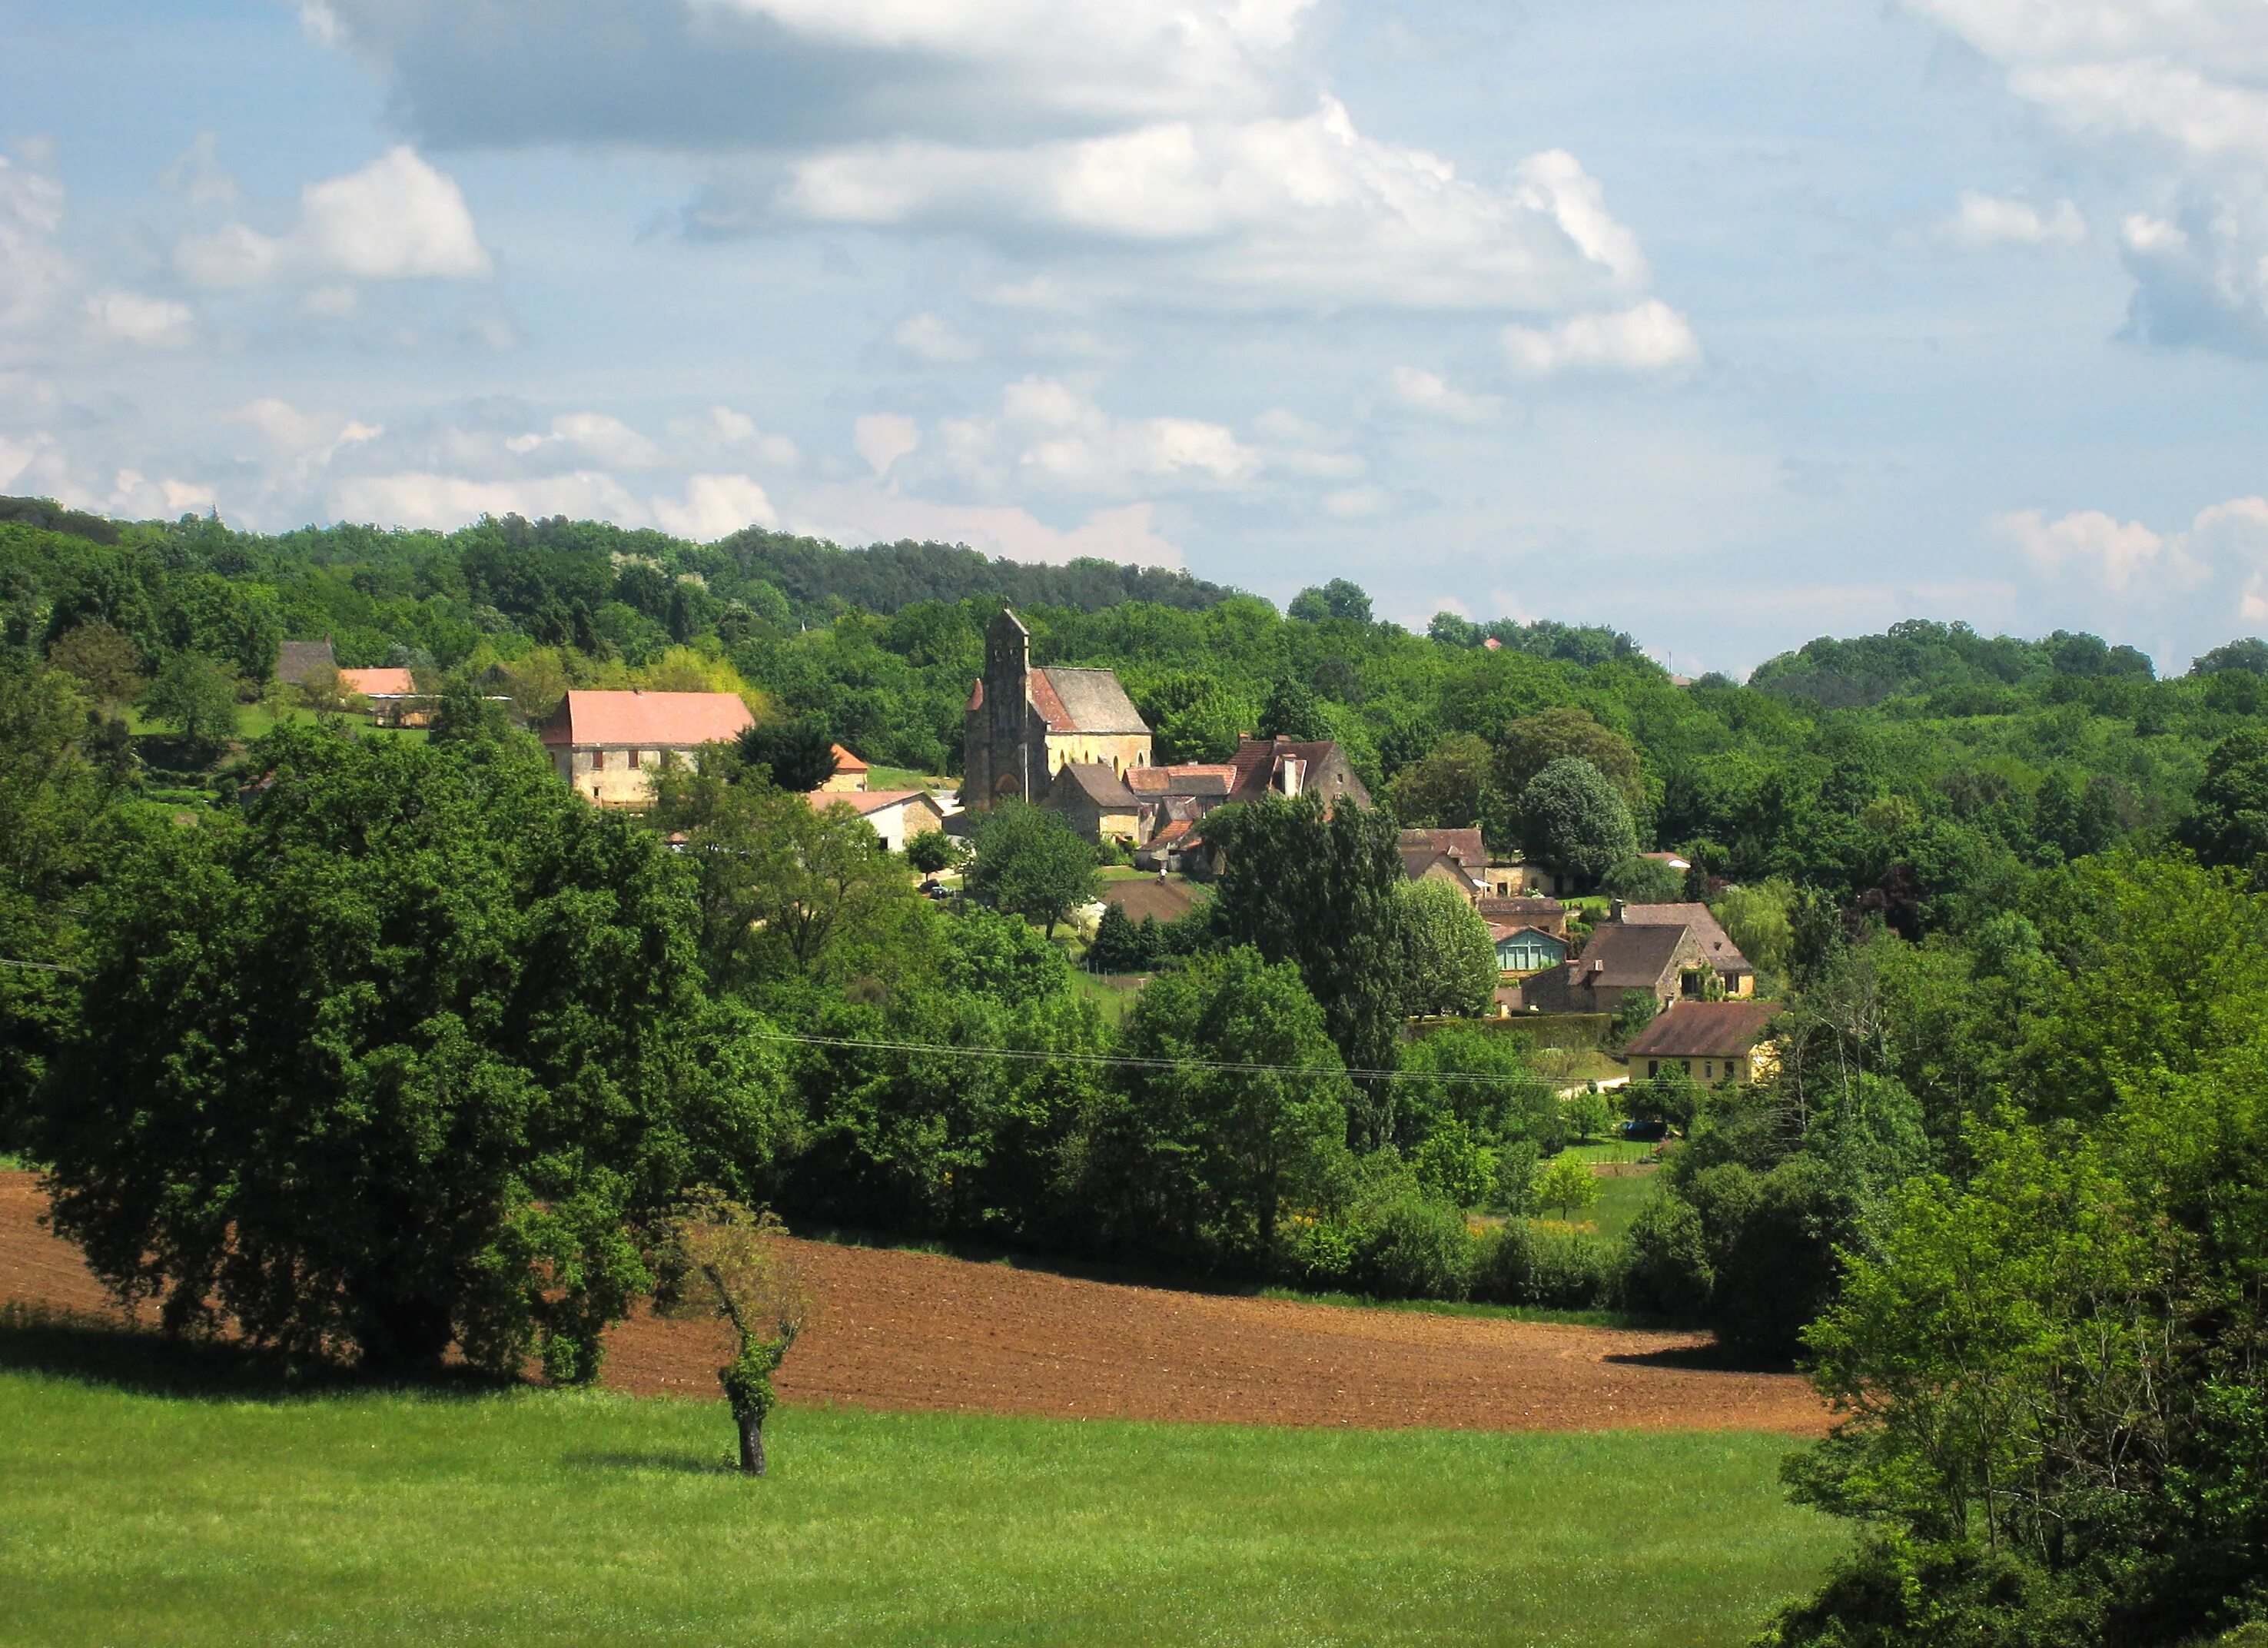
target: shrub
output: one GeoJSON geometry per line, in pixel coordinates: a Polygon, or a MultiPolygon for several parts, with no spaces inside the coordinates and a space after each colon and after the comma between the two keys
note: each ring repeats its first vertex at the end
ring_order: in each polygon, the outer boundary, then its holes
{"type": "Polygon", "coordinates": [[[1514,1218],[1476,1246],[1470,1291],[1473,1297],[1498,1303],[1586,1309],[1607,1303],[1614,1296],[1614,1250],[1589,1232],[1535,1225],[1514,1218]]]}
{"type": "Polygon", "coordinates": [[[1425,1196],[1414,1186],[1360,1210],[1353,1224],[1347,1281],[1355,1291],[1380,1298],[1430,1298],[1462,1300],[1469,1291],[1475,1247],[1458,1210],[1425,1196]]]}

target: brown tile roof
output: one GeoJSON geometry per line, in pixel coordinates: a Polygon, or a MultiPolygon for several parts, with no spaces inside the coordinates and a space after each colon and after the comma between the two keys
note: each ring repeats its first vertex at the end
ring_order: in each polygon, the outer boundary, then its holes
{"type": "Polygon", "coordinates": [[[984,702],[984,686],[981,676],[974,682],[970,697],[966,709],[968,713],[972,713],[983,708],[984,702]]]}
{"type": "Polygon", "coordinates": [[[1556,921],[1564,918],[1565,907],[1561,901],[1551,898],[1484,896],[1476,907],[1484,917],[1530,923],[1556,921]]]}
{"type": "Polygon", "coordinates": [[[1450,872],[1457,885],[1469,894],[1477,887],[1456,858],[1431,846],[1404,846],[1398,849],[1406,879],[1413,882],[1422,879],[1438,864],[1450,872]]]}
{"type": "Polygon", "coordinates": [[[1735,1056],[1745,1052],[1766,1033],[1780,1009],[1775,1002],[1730,1001],[1679,1001],[1660,1014],[1624,1049],[1623,1059],[1650,1056],[1735,1056]]]}
{"type": "Polygon", "coordinates": [[[347,690],[369,697],[413,696],[416,691],[411,670],[397,668],[362,668],[339,671],[341,683],[347,690]]]}
{"type": "Polygon", "coordinates": [[[1130,787],[1143,794],[1226,797],[1238,772],[1229,764],[1194,763],[1160,767],[1139,767],[1129,769],[1124,777],[1130,787]]]}
{"type": "Polygon", "coordinates": [[[277,678],[288,684],[300,684],[319,673],[335,670],[336,666],[332,641],[327,638],[320,641],[285,641],[281,644],[276,673],[277,678]]]}
{"type": "Polygon", "coordinates": [[[1150,732],[1112,670],[1049,666],[1031,670],[1031,698],[1042,713],[1050,732],[1098,734],[1146,734],[1150,732]]]}
{"type": "Polygon", "coordinates": [[[746,705],[736,694],[718,693],[571,690],[540,734],[545,745],[613,745],[685,748],[733,739],[754,721],[746,705]]]}
{"type": "Polygon", "coordinates": [[[1719,972],[1737,973],[1753,972],[1753,967],[1729,938],[1706,905],[1697,901],[1660,904],[1628,904],[1620,908],[1619,923],[1631,926],[1683,926],[1691,931],[1719,972]]]}
{"type": "Polygon", "coordinates": [[[1653,989],[1670,967],[1687,930],[1681,926],[1619,926],[1610,923],[1596,929],[1580,958],[1570,962],[1570,985],[1596,990],[1653,989]]]}
{"type": "Polygon", "coordinates": [[[1425,846],[1440,851],[1457,860],[1469,870],[1476,870],[1486,865],[1487,857],[1480,829],[1476,828],[1427,828],[1403,829],[1400,833],[1400,844],[1405,848],[1425,846]]]}
{"type": "Polygon", "coordinates": [[[1108,811],[1132,812],[1140,806],[1138,799],[1107,762],[1066,762],[1060,771],[1057,783],[1067,779],[1095,806],[1108,811]]]}
{"type": "MultiPolygon", "coordinates": [[[[1303,761],[1310,776],[1340,749],[1334,740],[1296,741],[1286,739],[1247,739],[1241,743],[1231,761],[1237,776],[1231,791],[1232,798],[1240,801],[1256,800],[1271,790],[1283,758],[1294,755],[1303,761]]],[[[1351,791],[1365,806],[1368,805],[1367,794],[1355,777],[1351,791]]]]}

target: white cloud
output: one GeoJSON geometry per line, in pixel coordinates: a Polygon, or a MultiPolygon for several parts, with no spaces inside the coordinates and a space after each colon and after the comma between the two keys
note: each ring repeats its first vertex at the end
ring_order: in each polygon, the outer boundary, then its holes
{"type": "Polygon", "coordinates": [[[269,236],[236,219],[183,236],[175,249],[175,267],[192,283],[214,287],[253,287],[284,280],[470,280],[490,275],[493,267],[459,187],[407,146],[397,146],[357,172],[310,185],[303,189],[295,222],[280,235],[269,236]]]}
{"type": "Polygon", "coordinates": [[[2036,573],[2048,578],[2081,577],[2115,593],[2126,592],[2139,578],[2181,563],[2181,548],[2139,522],[2122,522],[2100,511],[2078,511],[2049,521],[2039,510],[2029,510],[1996,514],[1989,522],[1992,530],[2017,548],[2036,573]]]}
{"type": "Polygon", "coordinates": [[[1064,530],[1049,526],[1020,506],[950,504],[843,488],[824,489],[809,499],[791,524],[792,529],[850,543],[910,538],[965,543],[990,555],[1057,565],[1087,556],[1139,565],[1180,567],[1185,563],[1182,550],[1155,530],[1153,504],[1145,501],[1093,510],[1079,526],[1064,530]]]}
{"type": "Polygon", "coordinates": [[[335,413],[302,410],[278,398],[256,399],[234,415],[261,434],[281,456],[317,465],[327,464],[342,448],[374,440],[385,432],[382,426],[370,424],[335,413]]]}
{"type": "MultiPolygon", "coordinates": [[[[1505,189],[1469,182],[1443,157],[1361,136],[1343,105],[1326,98],[1312,114],[1231,124],[1180,121],[1084,139],[997,150],[903,139],[827,151],[793,163],[780,187],[753,202],[723,195],[705,210],[705,222],[727,228],[785,221],[895,227],[985,227],[1174,255],[1189,279],[1265,304],[1359,303],[1401,308],[1546,309],[1642,290],[1648,270],[1635,238],[1606,210],[1600,185],[1563,151],[1530,157],[1505,189]]],[[[1141,297],[1140,283],[1129,283],[1117,295],[1141,297]]]]}
{"type": "Polygon", "coordinates": [[[891,341],[908,355],[932,365],[959,364],[976,359],[982,352],[981,346],[940,317],[925,312],[907,316],[892,329],[891,341]]]}
{"type": "Polygon", "coordinates": [[[537,455],[556,448],[612,468],[648,468],[659,466],[665,457],[658,445],[612,416],[592,411],[558,415],[550,421],[549,433],[530,432],[512,438],[504,444],[510,452],[523,456],[537,455]]]}
{"type": "Polygon", "coordinates": [[[1530,379],[1566,373],[1617,374],[1637,376],[1670,374],[1690,369],[1702,360],[1702,347],[1684,317],[1658,299],[1649,299],[1626,310],[1579,314],[1543,329],[1513,324],[1503,330],[1502,340],[1513,371],[1530,379]]]}
{"type": "Polygon", "coordinates": [[[860,416],[854,423],[853,445],[878,477],[885,474],[900,460],[919,449],[922,438],[918,424],[912,418],[895,414],[880,413],[860,416]]]}
{"type": "Polygon", "coordinates": [[[2088,228],[2075,204],[2065,198],[2046,210],[2021,199],[1990,196],[1976,191],[1962,191],[1955,211],[1936,226],[1935,238],[1947,244],[1968,249],[2072,246],[2085,241],[2088,228]]]}
{"type": "Polygon", "coordinates": [[[1336,519],[1345,520],[1366,519],[1384,513],[1391,500],[1384,489],[1374,485],[1362,487],[1336,490],[1326,495],[1322,502],[1325,511],[1336,519]]]}
{"type": "Polygon", "coordinates": [[[40,319],[70,279],[70,265],[59,242],[66,195],[59,180],[34,162],[45,157],[39,153],[20,161],[0,154],[0,329],[26,328],[40,319]]]}
{"type": "Polygon", "coordinates": [[[1116,419],[1085,395],[1057,380],[1031,376],[1006,386],[998,418],[956,423],[950,438],[963,457],[1005,452],[1018,475],[1055,489],[1094,493],[1126,492],[1159,485],[1232,485],[1252,478],[1262,468],[1262,456],[1223,425],[1181,416],[1116,419]]]}
{"type": "Polygon", "coordinates": [[[673,418],[666,427],[671,438],[682,450],[699,454],[735,453],[772,468],[791,469],[799,466],[803,457],[794,441],[784,436],[762,430],[751,416],[719,403],[697,415],[673,418]]]}
{"type": "Polygon", "coordinates": [[[184,304],[121,289],[110,289],[93,294],[85,300],[84,310],[97,335],[106,340],[152,348],[179,348],[191,342],[195,316],[184,304]]]}
{"type": "Polygon", "coordinates": [[[1907,0],[1908,7],[1959,37],[2003,70],[2008,90],[2093,158],[2110,158],[2139,197],[2130,202],[2122,254],[2135,284],[2130,331],[2148,342],[2259,354],[2268,348],[2268,6],[2245,0],[1907,0]]]}
{"type": "Polygon", "coordinates": [[[762,485],[745,475],[700,474],[689,477],[682,501],[657,497],[652,505],[657,523],[667,533],[701,541],[712,541],[752,525],[770,528],[778,526],[778,517],[762,485]]]}
{"type": "Polygon", "coordinates": [[[1496,407],[1487,399],[1458,390],[1436,373],[1407,365],[1397,365],[1388,372],[1386,386],[1388,394],[1398,404],[1412,411],[1461,423],[1483,423],[1496,415],[1496,407]]]}

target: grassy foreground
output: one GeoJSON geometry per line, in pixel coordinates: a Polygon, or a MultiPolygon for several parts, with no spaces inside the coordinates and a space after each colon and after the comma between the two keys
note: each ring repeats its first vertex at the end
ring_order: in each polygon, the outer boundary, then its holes
{"type": "Polygon", "coordinates": [[[1773,1477],[1786,1439],[1749,1435],[1502,1436],[1432,1432],[1329,1432],[787,1409],[773,1421],[774,1475],[749,1482],[719,1468],[729,1431],[721,1405],[559,1393],[185,1396],[144,1379],[120,1384],[0,1366],[0,1644],[1705,1644],[1743,1642],[1771,1603],[1811,1581],[1841,1538],[1822,1519],[1786,1506],[1773,1477]]]}

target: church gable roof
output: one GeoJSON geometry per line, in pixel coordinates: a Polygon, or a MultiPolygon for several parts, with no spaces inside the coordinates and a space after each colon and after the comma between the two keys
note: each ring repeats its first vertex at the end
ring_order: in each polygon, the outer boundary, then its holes
{"type": "Polygon", "coordinates": [[[1147,735],[1151,731],[1130,700],[1112,670],[1054,666],[1035,668],[1030,676],[1032,699],[1051,732],[1147,735]]]}

